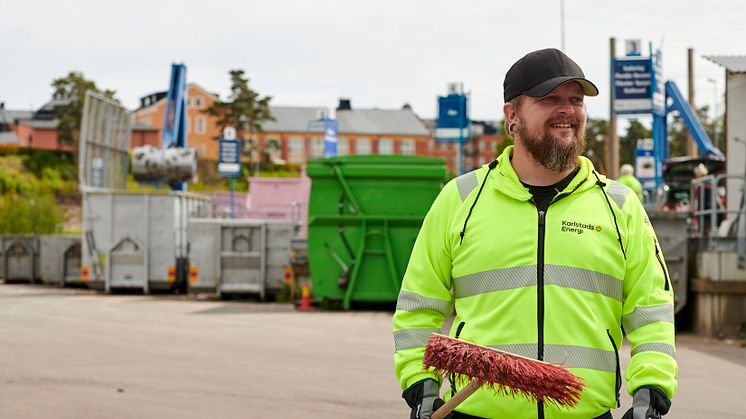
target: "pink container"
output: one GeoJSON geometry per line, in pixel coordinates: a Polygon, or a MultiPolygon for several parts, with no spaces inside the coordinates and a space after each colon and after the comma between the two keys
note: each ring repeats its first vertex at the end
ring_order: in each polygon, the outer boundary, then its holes
{"type": "Polygon", "coordinates": [[[278,178],[256,177],[249,178],[249,194],[246,201],[246,206],[248,210],[248,218],[261,219],[275,219],[288,220],[300,223],[301,227],[300,238],[307,238],[308,203],[310,194],[311,179],[304,174],[301,178],[278,178]]]}

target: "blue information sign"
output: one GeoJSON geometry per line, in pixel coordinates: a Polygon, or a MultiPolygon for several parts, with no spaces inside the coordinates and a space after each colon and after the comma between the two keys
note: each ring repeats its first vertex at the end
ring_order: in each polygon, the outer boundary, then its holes
{"type": "Polygon", "coordinates": [[[653,71],[652,60],[648,58],[642,59],[617,58],[613,60],[614,111],[621,114],[628,113],[651,113],[653,85],[653,71]]]}
{"type": "Polygon", "coordinates": [[[333,157],[337,156],[338,130],[338,125],[336,120],[330,119],[324,119],[324,157],[333,157]]]}
{"type": "Polygon", "coordinates": [[[666,105],[665,84],[662,74],[661,53],[659,49],[652,58],[653,78],[652,111],[658,115],[665,116],[666,112],[665,105],[666,105]]]}
{"type": "Polygon", "coordinates": [[[240,144],[238,140],[229,140],[221,138],[219,142],[219,149],[218,172],[220,176],[229,177],[237,177],[241,176],[240,151],[240,144]]]}
{"type": "Polygon", "coordinates": [[[656,164],[656,159],[654,149],[654,144],[652,139],[643,139],[638,141],[635,153],[635,177],[640,181],[643,188],[650,190],[654,189],[658,186],[656,164]]]}
{"type": "Polygon", "coordinates": [[[468,114],[468,107],[467,96],[460,94],[450,94],[444,97],[438,96],[438,117],[436,121],[435,137],[437,142],[450,143],[456,142],[465,143],[469,141],[471,134],[470,130],[471,126],[468,114]]]}

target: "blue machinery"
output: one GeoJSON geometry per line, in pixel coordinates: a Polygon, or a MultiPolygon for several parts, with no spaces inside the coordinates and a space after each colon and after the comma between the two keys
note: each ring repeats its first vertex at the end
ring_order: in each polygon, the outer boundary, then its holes
{"type": "Polygon", "coordinates": [[[193,178],[197,170],[196,150],[188,148],[187,135],[187,99],[186,66],[182,64],[172,64],[171,69],[169,88],[166,94],[166,105],[161,140],[161,149],[151,146],[138,147],[133,150],[132,171],[135,178],[138,182],[153,183],[157,184],[166,183],[175,191],[185,191],[187,187],[187,182],[193,178]]]}
{"type": "MultiPolygon", "coordinates": [[[[673,81],[667,81],[665,84],[666,104],[666,113],[673,111],[678,111],[699,149],[700,153],[713,156],[724,157],[723,153],[714,145],[695,114],[673,81]]],[[[662,133],[667,134],[667,124],[665,118],[661,118],[660,124],[662,124],[662,133]]],[[[668,159],[668,149],[666,140],[666,153],[665,158],[668,159]]],[[[655,118],[654,120],[654,128],[655,126],[655,118]]]]}
{"type": "Polygon", "coordinates": [[[629,52],[626,57],[612,59],[611,66],[613,109],[613,114],[643,114],[652,115],[652,142],[644,143],[636,152],[637,175],[646,190],[655,190],[661,186],[664,162],[669,158],[667,115],[674,110],[678,112],[702,154],[723,157],[722,152],[715,147],[693,111],[673,81],[662,82],[660,52],[653,53],[652,44],[650,44],[650,57],[644,58],[637,52],[633,53],[629,52]]]}

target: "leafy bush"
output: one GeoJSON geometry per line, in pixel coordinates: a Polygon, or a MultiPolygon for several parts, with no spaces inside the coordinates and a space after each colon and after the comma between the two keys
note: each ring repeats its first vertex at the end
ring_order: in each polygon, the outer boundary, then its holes
{"type": "Polygon", "coordinates": [[[55,232],[57,228],[63,221],[63,215],[54,197],[50,192],[29,195],[16,193],[8,193],[0,196],[0,233],[7,234],[30,233],[46,234],[55,232]]]}

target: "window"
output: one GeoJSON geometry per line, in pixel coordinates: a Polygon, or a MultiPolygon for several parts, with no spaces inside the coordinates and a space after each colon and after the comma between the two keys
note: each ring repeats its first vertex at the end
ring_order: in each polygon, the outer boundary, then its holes
{"type": "Polygon", "coordinates": [[[432,139],[429,139],[427,143],[428,145],[428,149],[429,151],[433,151],[435,148],[435,140],[431,138],[432,139]]]}
{"type": "Polygon", "coordinates": [[[393,139],[383,138],[378,140],[378,154],[385,155],[389,155],[394,154],[394,150],[393,139]]]}
{"type": "Polygon", "coordinates": [[[355,154],[360,155],[367,155],[371,154],[371,140],[366,138],[357,138],[355,145],[355,154]]]}
{"type": "Polygon", "coordinates": [[[406,140],[402,140],[400,144],[400,154],[403,155],[415,155],[416,153],[416,144],[415,140],[408,139],[406,140]]]}
{"type": "Polygon", "coordinates": [[[322,138],[312,138],[311,141],[311,148],[310,157],[314,158],[317,157],[322,157],[324,153],[324,139],[322,138]]]}
{"type": "Polygon", "coordinates": [[[197,116],[195,122],[195,130],[196,134],[204,134],[207,132],[206,121],[206,117],[204,116],[197,116]]]}
{"type": "Polygon", "coordinates": [[[305,139],[301,137],[291,137],[288,141],[288,162],[293,163],[303,163],[305,159],[305,139]]]}
{"type": "Polygon", "coordinates": [[[197,97],[189,98],[188,101],[188,106],[191,107],[199,109],[203,108],[204,102],[203,98],[200,96],[195,96],[197,97]]]}
{"type": "Polygon", "coordinates": [[[482,151],[486,149],[487,143],[486,141],[479,141],[479,145],[478,147],[480,151],[482,151]]]}
{"type": "Polygon", "coordinates": [[[349,145],[349,140],[347,139],[338,138],[337,147],[337,155],[340,156],[346,156],[350,154],[349,145]]]}

